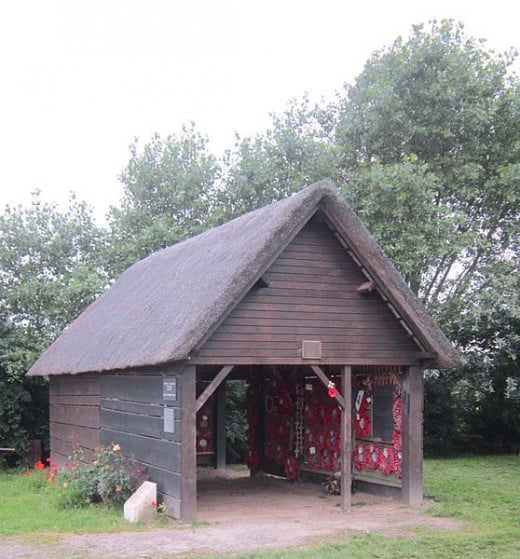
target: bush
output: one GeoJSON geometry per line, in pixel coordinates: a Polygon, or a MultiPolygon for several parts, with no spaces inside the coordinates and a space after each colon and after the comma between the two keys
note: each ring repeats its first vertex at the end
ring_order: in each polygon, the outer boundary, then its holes
{"type": "Polygon", "coordinates": [[[121,506],[128,498],[147,478],[145,472],[146,468],[141,464],[122,455],[118,444],[113,444],[98,448],[94,458],[90,464],[85,463],[83,448],[76,448],[65,467],[65,471],[62,475],[62,490],[60,490],[60,504],[66,508],[73,508],[82,507],[94,503],[100,503],[110,506],[121,506]]]}

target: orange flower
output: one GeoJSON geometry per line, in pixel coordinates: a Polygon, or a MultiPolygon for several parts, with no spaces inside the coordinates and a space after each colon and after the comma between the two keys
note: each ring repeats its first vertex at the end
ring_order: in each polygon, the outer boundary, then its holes
{"type": "Polygon", "coordinates": [[[116,492],[120,492],[121,490],[121,488],[119,484],[116,484],[116,492]]]}

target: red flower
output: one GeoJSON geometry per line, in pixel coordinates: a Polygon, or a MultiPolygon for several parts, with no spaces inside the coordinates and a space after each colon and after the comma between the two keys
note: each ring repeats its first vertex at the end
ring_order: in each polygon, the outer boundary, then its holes
{"type": "Polygon", "coordinates": [[[25,475],[27,478],[30,474],[30,471],[28,470],[25,471],[25,475]]]}
{"type": "Polygon", "coordinates": [[[40,459],[35,465],[34,467],[36,470],[40,470],[44,469],[45,465],[44,464],[40,459]]]}
{"type": "Polygon", "coordinates": [[[47,463],[51,462],[51,457],[47,457],[46,460],[46,462],[49,462],[47,463]]]}
{"type": "Polygon", "coordinates": [[[53,483],[54,483],[56,478],[54,474],[50,477],[50,482],[53,483]]]}

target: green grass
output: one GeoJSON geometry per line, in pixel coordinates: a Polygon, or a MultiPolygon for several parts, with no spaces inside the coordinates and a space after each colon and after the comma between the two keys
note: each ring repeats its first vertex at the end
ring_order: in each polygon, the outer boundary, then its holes
{"type": "Polygon", "coordinates": [[[121,509],[115,509],[91,506],[82,509],[66,510],[59,507],[57,490],[50,484],[45,485],[42,490],[36,490],[34,486],[34,471],[28,478],[19,472],[8,472],[0,472],[0,535],[17,535],[32,536],[36,534],[40,536],[45,532],[51,534],[98,532],[110,532],[133,529],[123,518],[121,509]]]}

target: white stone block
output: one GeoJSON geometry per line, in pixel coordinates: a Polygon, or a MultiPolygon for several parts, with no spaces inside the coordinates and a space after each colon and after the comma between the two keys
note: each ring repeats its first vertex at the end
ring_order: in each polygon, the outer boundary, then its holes
{"type": "Polygon", "coordinates": [[[142,520],[144,521],[150,519],[155,511],[157,499],[157,484],[149,481],[145,481],[129,498],[124,505],[124,518],[128,521],[134,523],[142,520]]]}

